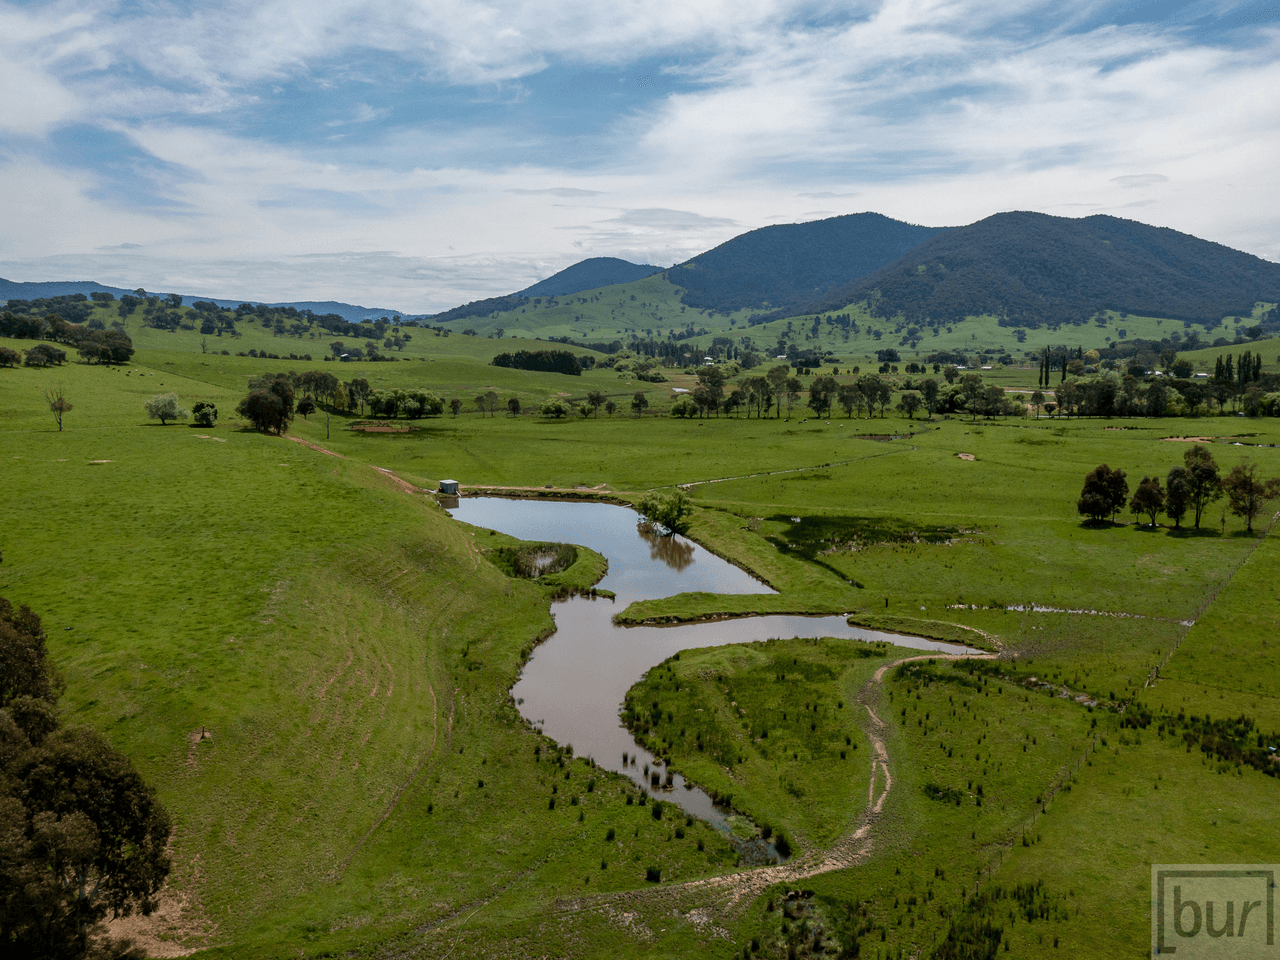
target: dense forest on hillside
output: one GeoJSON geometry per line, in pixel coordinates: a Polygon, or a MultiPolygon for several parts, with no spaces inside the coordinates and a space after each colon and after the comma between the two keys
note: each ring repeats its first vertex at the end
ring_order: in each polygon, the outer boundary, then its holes
{"type": "Polygon", "coordinates": [[[528,302],[528,298],[517,295],[509,295],[500,297],[488,298],[471,302],[431,316],[429,319],[439,324],[455,320],[478,316],[488,316],[494,313],[509,311],[517,309],[528,302]]]}
{"type": "Polygon", "coordinates": [[[1071,219],[1026,212],[1002,213],[933,237],[878,272],[811,302],[805,311],[818,312],[865,301],[873,314],[880,317],[902,316],[908,323],[953,323],[967,316],[994,315],[1006,326],[1031,328],[1083,323],[1105,310],[1215,324],[1227,315],[1250,315],[1256,303],[1280,300],[1280,265],[1187,234],[1108,216],[1071,219]]]}
{"type": "Polygon", "coordinates": [[[660,267],[644,264],[637,264],[616,257],[596,257],[581,261],[516,293],[520,297],[562,296],[643,279],[661,271],[660,267]]]}
{"type": "Polygon", "coordinates": [[[693,308],[726,313],[746,308],[769,307],[796,314],[800,305],[877,270],[944,229],[903,223],[875,213],[862,213],[806,223],[775,225],[748,232],[672,268],[666,273],[671,282],[684,289],[683,302],[693,308]]]}

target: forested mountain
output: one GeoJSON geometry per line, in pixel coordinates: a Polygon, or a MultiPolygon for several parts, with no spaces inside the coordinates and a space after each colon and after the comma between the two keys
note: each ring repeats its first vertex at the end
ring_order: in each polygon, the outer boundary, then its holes
{"type": "Polygon", "coordinates": [[[635,263],[615,257],[596,257],[581,261],[516,293],[516,297],[561,296],[642,279],[662,271],[660,267],[635,263]]]}
{"type": "Polygon", "coordinates": [[[804,313],[839,309],[851,303],[866,302],[873,316],[903,318],[907,323],[952,323],[971,315],[995,315],[1005,326],[1030,328],[1084,322],[1103,310],[1214,323],[1229,315],[1248,315],[1257,301],[1280,301],[1280,265],[1173,230],[1104,215],[1073,219],[1028,212],[1009,212],[940,233],[877,272],[809,302],[804,313]]]}
{"type": "Polygon", "coordinates": [[[683,289],[683,303],[692,308],[724,312],[756,307],[798,313],[801,305],[877,270],[946,229],[909,224],[874,213],[860,213],[804,223],[769,226],[745,233],[668,270],[669,281],[683,289]]]}

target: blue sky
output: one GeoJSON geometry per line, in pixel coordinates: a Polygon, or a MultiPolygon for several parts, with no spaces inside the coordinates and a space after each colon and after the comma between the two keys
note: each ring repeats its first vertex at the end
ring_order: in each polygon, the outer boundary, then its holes
{"type": "Polygon", "coordinates": [[[0,4],[0,276],[16,280],[82,279],[231,298],[343,300],[419,313],[515,290],[585,257],[609,255],[667,266],[754,227],[871,210],[916,223],[953,226],[1014,208],[1071,216],[1107,213],[1181,230],[1280,261],[1280,6],[1272,0],[1136,0],[1102,3],[1031,0],[894,0],[834,3],[775,0],[545,0],[541,3],[342,0],[209,0],[201,3],[68,1],[0,4]]]}

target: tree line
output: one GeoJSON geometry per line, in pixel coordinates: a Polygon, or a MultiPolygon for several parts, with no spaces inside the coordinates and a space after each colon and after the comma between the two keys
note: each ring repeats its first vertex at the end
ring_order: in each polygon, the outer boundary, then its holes
{"type": "Polygon", "coordinates": [[[1078,513],[1095,523],[1114,518],[1127,504],[1133,515],[1146,517],[1151,528],[1157,527],[1157,517],[1163,513],[1179,528],[1183,519],[1190,515],[1199,530],[1206,508],[1226,496],[1230,513],[1244,520],[1248,532],[1253,532],[1253,522],[1263,511],[1269,501],[1280,495],[1280,478],[1259,478],[1257,464],[1248,461],[1235,466],[1224,478],[1209,448],[1196,443],[1184,452],[1184,463],[1169,470],[1163,487],[1159,476],[1144,476],[1131,497],[1125,472],[1102,463],[1087,475],[1077,506],[1078,513]]]}
{"type": "Polygon", "coordinates": [[[590,369],[594,364],[594,358],[588,357],[583,358],[568,351],[558,350],[533,351],[521,350],[514,353],[502,353],[495,356],[491,362],[492,365],[506,368],[580,376],[584,369],[590,369]]]}

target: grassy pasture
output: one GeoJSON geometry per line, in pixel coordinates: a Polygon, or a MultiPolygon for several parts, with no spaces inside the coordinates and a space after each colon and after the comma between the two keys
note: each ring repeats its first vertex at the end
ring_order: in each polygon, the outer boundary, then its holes
{"type": "MultiPolygon", "coordinates": [[[[1275,858],[1246,841],[1278,785],[1251,770],[1227,771],[1148,732],[1122,745],[1110,714],[1047,695],[1037,683],[1187,712],[1250,713],[1264,730],[1280,729],[1274,694],[1275,536],[1251,539],[1213,513],[1201,533],[1081,525],[1074,506],[1085,473],[1104,460],[1136,480],[1179,463],[1186,446],[1161,439],[1186,432],[1274,444],[1280,432],[1270,421],[960,421],[741,419],[440,417],[407,434],[354,433],[346,416],[296,421],[293,432],[350,460],[239,429],[231,413],[251,374],[309,368],[469,398],[489,387],[530,399],[641,388],[600,370],[577,378],[491,368],[496,341],[423,335],[413,362],[345,365],[202,355],[192,334],[151,331],[129,368],[0,369],[0,479],[6,494],[0,538],[0,594],[40,611],[68,686],[63,708],[130,754],[159,789],[177,820],[175,889],[191,896],[190,911],[167,935],[223,955],[608,953],[730,956],[754,935],[776,956],[795,944],[802,917],[833,932],[869,924],[867,948],[923,950],[938,942],[980,870],[990,884],[1042,878],[1059,919],[1007,926],[1018,956],[1050,952],[1054,935],[1086,955],[1112,956],[1104,930],[1122,926],[1121,944],[1143,944],[1146,863],[1160,860],[1275,858]],[[778,890],[717,920],[728,940],[646,893],[645,868],[660,866],[664,883],[732,872],[733,850],[707,826],[654,818],[627,782],[560,755],[520,722],[506,693],[533,641],[551,628],[547,585],[505,576],[483,551],[515,542],[471,532],[369,465],[425,486],[446,475],[470,484],[606,486],[623,494],[693,482],[695,537],[778,587],[778,596],[684,595],[633,607],[628,617],[776,611],[847,612],[925,633],[954,624],[990,635],[1008,655],[965,709],[954,702],[965,668],[937,665],[938,679],[886,678],[878,694],[888,734],[895,786],[868,862],[805,882],[814,894],[786,923],[778,890]],[[211,430],[147,422],[142,401],[167,391],[217,403],[224,421],[211,430]],[[1042,816],[1036,801],[1095,737],[1108,736],[1042,816]],[[75,405],[59,435],[42,391],[61,383],[75,405]],[[965,793],[960,808],[928,797],[927,784],[965,793]],[[1155,687],[1141,691],[1149,670],[1178,645],[1155,687]],[[1010,609],[1028,603],[1135,617],[1010,609]],[[1236,811],[1229,831],[1211,824],[1218,807],[1236,811]],[[908,438],[883,442],[855,436],[904,432],[908,438]],[[983,782],[981,809],[968,784],[983,782]]],[[[879,661],[844,659],[836,646],[785,643],[684,653],[669,665],[690,694],[657,726],[674,751],[689,741],[699,703],[787,713],[791,761],[755,754],[728,774],[673,751],[676,766],[809,846],[820,846],[862,812],[867,763],[842,776],[827,725],[879,661]],[[786,650],[814,666],[792,697],[778,692],[773,661],[786,650]],[[805,702],[824,704],[819,730],[790,722],[805,702]],[[734,679],[730,698],[699,673],[700,665],[734,679]]],[[[1212,445],[1223,470],[1249,455],[1267,476],[1280,473],[1277,449],[1212,445]]],[[[590,585],[599,558],[580,557],[561,585],[590,585]]],[[[705,728],[704,745],[742,730],[705,728]]],[[[672,392],[665,385],[643,385],[656,402],[672,392]]]]}

